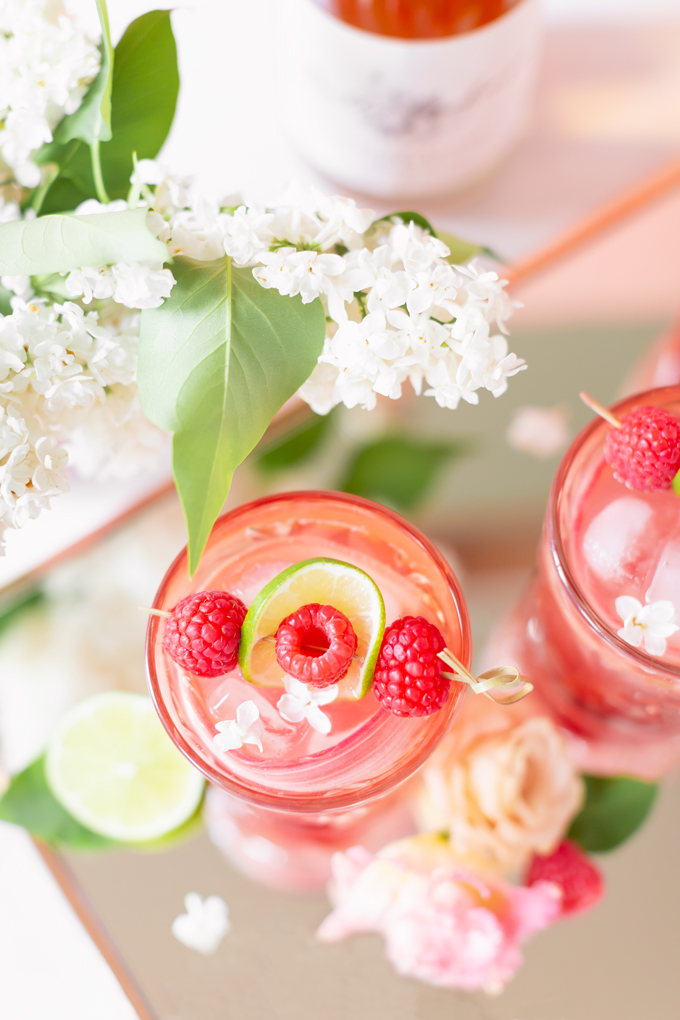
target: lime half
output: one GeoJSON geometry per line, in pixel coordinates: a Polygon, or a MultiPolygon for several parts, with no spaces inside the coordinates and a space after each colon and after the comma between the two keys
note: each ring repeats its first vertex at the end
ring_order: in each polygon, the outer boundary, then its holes
{"type": "Polygon", "coordinates": [[[380,590],[368,574],[354,566],[334,559],[317,558],[300,562],[281,572],[260,592],[247,613],[242,629],[239,662],[245,678],[252,683],[269,686],[283,686],[283,671],[276,661],[275,636],[279,626],[285,618],[303,606],[313,603],[332,606],[340,611],[350,620],[357,637],[357,650],[347,675],[340,683],[340,696],[362,698],[371,687],[375,665],[385,629],[385,608],[380,590]]]}
{"type": "Polygon", "coordinates": [[[123,692],[107,692],[87,699],[65,715],[49,744],[46,756],[46,776],[53,794],[80,823],[97,833],[115,840],[134,843],[157,839],[182,825],[195,813],[203,794],[204,779],[175,747],[164,730],[151,701],[147,697],[123,692]]]}

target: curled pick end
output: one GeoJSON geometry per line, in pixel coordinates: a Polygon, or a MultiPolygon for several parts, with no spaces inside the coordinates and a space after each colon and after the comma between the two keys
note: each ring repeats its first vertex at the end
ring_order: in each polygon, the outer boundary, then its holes
{"type": "Polygon", "coordinates": [[[533,684],[526,678],[521,676],[517,668],[512,666],[504,667],[497,667],[482,674],[475,678],[447,648],[437,655],[445,663],[454,670],[454,674],[442,674],[459,682],[467,683],[475,694],[482,694],[490,700],[499,705],[511,705],[523,699],[533,690],[533,684]]]}

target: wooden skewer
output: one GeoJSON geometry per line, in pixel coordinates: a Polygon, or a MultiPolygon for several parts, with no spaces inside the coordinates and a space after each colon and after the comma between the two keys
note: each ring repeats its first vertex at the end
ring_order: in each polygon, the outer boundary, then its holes
{"type": "Polygon", "coordinates": [[[138,607],[139,610],[153,615],[166,618],[170,618],[172,614],[169,612],[147,607],[139,606],[138,607]]]}
{"type": "Polygon", "coordinates": [[[617,428],[620,428],[622,424],[621,420],[619,419],[600,403],[582,390],[579,395],[584,404],[605,420],[617,428]]]}

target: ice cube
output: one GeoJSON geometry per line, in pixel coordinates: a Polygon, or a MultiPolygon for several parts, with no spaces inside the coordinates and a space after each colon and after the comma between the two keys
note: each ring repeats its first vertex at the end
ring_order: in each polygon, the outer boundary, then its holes
{"type": "Polygon", "coordinates": [[[653,554],[652,544],[643,540],[653,514],[652,507],[640,499],[627,496],[616,500],[605,507],[589,524],[584,537],[583,550],[586,561],[591,568],[601,579],[618,582],[643,579],[641,559],[645,558],[644,571],[646,572],[647,560],[653,554]]]}
{"type": "Polygon", "coordinates": [[[657,564],[651,583],[646,595],[647,602],[655,602],[661,600],[667,600],[672,602],[680,612],[680,540],[670,540],[665,545],[657,564]]]}

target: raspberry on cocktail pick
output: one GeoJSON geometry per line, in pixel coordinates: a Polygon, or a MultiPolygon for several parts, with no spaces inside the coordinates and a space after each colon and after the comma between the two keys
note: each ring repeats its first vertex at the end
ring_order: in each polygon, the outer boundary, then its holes
{"type": "Polygon", "coordinates": [[[237,666],[242,624],[247,611],[243,601],[224,591],[210,590],[193,594],[184,598],[169,612],[141,607],[144,611],[166,618],[163,636],[163,647],[167,654],[189,673],[202,677],[214,677],[225,675],[237,666]]]}
{"type": "Polygon", "coordinates": [[[347,673],[357,648],[357,636],[348,618],[333,606],[312,603],[302,607],[291,614],[279,625],[275,636],[277,662],[286,674],[314,688],[324,688],[338,683],[347,673]]]}
{"type": "Polygon", "coordinates": [[[481,693],[500,704],[511,704],[529,694],[534,687],[513,668],[496,668],[476,679],[446,647],[444,638],[436,626],[422,617],[407,617],[398,619],[386,630],[376,664],[373,683],[373,693],[384,709],[399,717],[416,717],[429,715],[440,710],[448,699],[451,680],[468,683],[475,693],[481,693]],[[501,690],[511,695],[500,701],[489,693],[493,689],[501,690]],[[443,671],[444,663],[453,669],[454,675],[443,671]]]}
{"type": "Polygon", "coordinates": [[[644,491],[661,491],[673,488],[680,495],[680,419],[662,408],[651,406],[637,407],[623,418],[619,419],[586,393],[581,392],[580,397],[587,406],[613,425],[605,441],[604,453],[606,461],[612,468],[614,477],[629,488],[644,491]]]}

